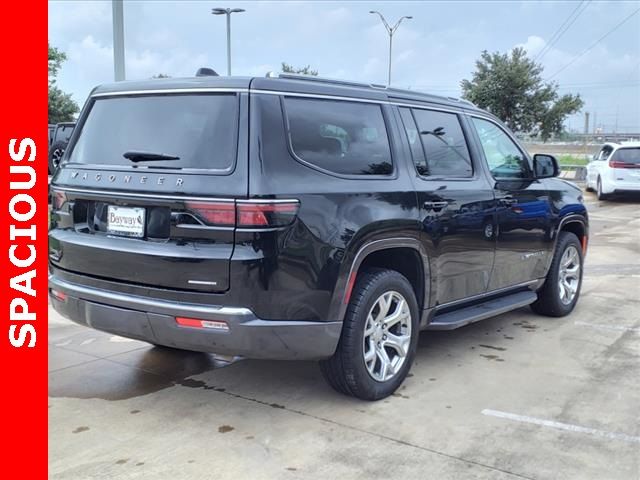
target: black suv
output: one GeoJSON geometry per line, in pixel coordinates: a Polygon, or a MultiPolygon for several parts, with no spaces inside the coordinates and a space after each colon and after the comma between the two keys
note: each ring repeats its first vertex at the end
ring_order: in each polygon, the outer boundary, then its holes
{"type": "Polygon", "coordinates": [[[288,75],[261,78],[203,77],[120,83],[97,87],[91,94],[52,182],[53,198],[49,244],[51,302],[58,312],[80,324],[158,345],[230,356],[276,359],[318,359],[325,378],[338,391],[364,399],[381,399],[397,389],[411,368],[420,329],[452,329],[527,305],[543,315],[564,316],[573,310],[579,296],[588,232],[587,214],[579,188],[558,178],[555,158],[539,154],[531,158],[500,120],[465,101],[384,87],[288,75]]]}

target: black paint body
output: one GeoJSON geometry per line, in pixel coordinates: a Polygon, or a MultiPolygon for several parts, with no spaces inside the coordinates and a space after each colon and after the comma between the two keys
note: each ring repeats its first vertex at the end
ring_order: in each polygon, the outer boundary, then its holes
{"type": "MultiPolygon", "coordinates": [[[[345,292],[350,274],[378,247],[412,252],[421,278],[415,281],[425,326],[432,311],[470,302],[493,292],[512,288],[536,288],[546,274],[561,223],[578,222],[586,234],[587,216],[579,189],[557,178],[497,182],[492,178],[470,120],[471,114],[500,122],[469,103],[407,92],[292,79],[204,78],[183,80],[170,79],[99,87],[93,94],[105,95],[156,89],[222,88],[237,91],[239,113],[237,156],[233,172],[224,174],[131,168],[116,169],[90,165],[63,164],[52,180],[52,189],[66,192],[67,202],[62,210],[53,212],[50,234],[50,266],[55,278],[97,289],[165,301],[248,308],[260,319],[323,322],[342,322],[345,292]],[[331,174],[300,163],[291,150],[281,97],[288,95],[337,98],[381,104],[391,147],[393,174],[345,176],[331,174]],[[473,163],[473,177],[462,179],[420,177],[414,167],[399,111],[400,106],[454,112],[459,116],[473,163]],[[291,226],[262,231],[228,228],[204,230],[185,229],[175,215],[191,197],[225,199],[298,199],[299,211],[291,226]],[[101,230],[100,209],[108,204],[147,208],[147,235],[144,239],[116,238],[101,230]],[[216,286],[188,284],[188,279],[210,279],[216,286]],[[445,207],[429,209],[434,202],[445,207]]],[[[84,109],[66,155],[67,160],[93,101],[90,97],[84,109]]]]}

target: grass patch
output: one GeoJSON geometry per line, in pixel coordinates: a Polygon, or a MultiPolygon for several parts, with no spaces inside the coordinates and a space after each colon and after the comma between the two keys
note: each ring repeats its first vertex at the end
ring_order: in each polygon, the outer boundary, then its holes
{"type": "Polygon", "coordinates": [[[567,155],[561,155],[556,157],[560,166],[567,165],[575,165],[584,166],[588,164],[588,159],[578,156],[566,154],[567,155]]]}

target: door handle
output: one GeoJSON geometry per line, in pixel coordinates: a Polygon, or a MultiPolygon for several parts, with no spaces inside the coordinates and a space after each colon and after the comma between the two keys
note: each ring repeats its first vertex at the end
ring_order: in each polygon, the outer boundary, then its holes
{"type": "Polygon", "coordinates": [[[439,212],[448,206],[448,202],[444,201],[436,201],[432,202],[424,202],[423,207],[427,210],[432,210],[436,212],[439,212]]]}

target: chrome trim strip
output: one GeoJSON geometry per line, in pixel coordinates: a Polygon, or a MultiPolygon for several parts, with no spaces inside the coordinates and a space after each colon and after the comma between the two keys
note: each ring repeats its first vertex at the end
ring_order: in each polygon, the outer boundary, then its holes
{"type": "MultiPolygon", "coordinates": [[[[391,105],[408,107],[422,109],[442,111],[446,112],[459,114],[463,112],[462,108],[457,111],[454,107],[450,108],[442,107],[435,105],[428,105],[408,103],[385,100],[380,100],[354,97],[334,95],[329,95],[305,93],[270,90],[263,90],[251,89],[250,93],[296,97],[311,98],[346,101],[384,105],[391,105]]],[[[425,102],[429,102],[429,100],[425,100],[425,102]]]]}
{"type": "Polygon", "coordinates": [[[139,90],[132,90],[109,92],[104,92],[94,93],[91,98],[132,95],[143,95],[147,94],[151,95],[155,94],[180,93],[206,93],[225,92],[246,93],[250,90],[246,88],[211,87],[191,87],[189,88],[171,88],[161,89],[139,90]]]}
{"type": "Polygon", "coordinates": [[[435,309],[437,311],[446,308],[461,304],[467,303],[467,302],[498,294],[512,290],[532,285],[540,281],[540,279],[537,279],[529,281],[494,290],[457,300],[441,304],[436,306],[435,309]]]}
{"type": "Polygon", "coordinates": [[[255,203],[259,204],[266,203],[270,204],[289,203],[300,203],[298,199],[239,199],[236,203],[249,204],[255,203]]]}
{"type": "Polygon", "coordinates": [[[53,186],[51,191],[64,191],[72,193],[82,193],[94,195],[125,197],[130,197],[154,199],[161,199],[187,201],[195,201],[214,202],[218,203],[222,202],[233,203],[236,199],[205,197],[167,195],[158,193],[152,194],[106,190],[82,189],[58,186],[53,186]]]}
{"type": "Polygon", "coordinates": [[[219,283],[215,281],[210,281],[192,280],[188,280],[189,285],[190,284],[201,285],[206,285],[215,286],[219,283]]]}
{"type": "Polygon", "coordinates": [[[142,307],[147,308],[152,308],[170,315],[180,313],[201,314],[215,316],[237,316],[255,318],[255,316],[250,309],[242,307],[231,307],[200,305],[166,301],[124,294],[92,288],[71,283],[57,278],[53,275],[49,275],[49,288],[53,288],[62,290],[70,295],[85,299],[97,299],[106,303],[110,301],[144,310],[142,307]]]}

